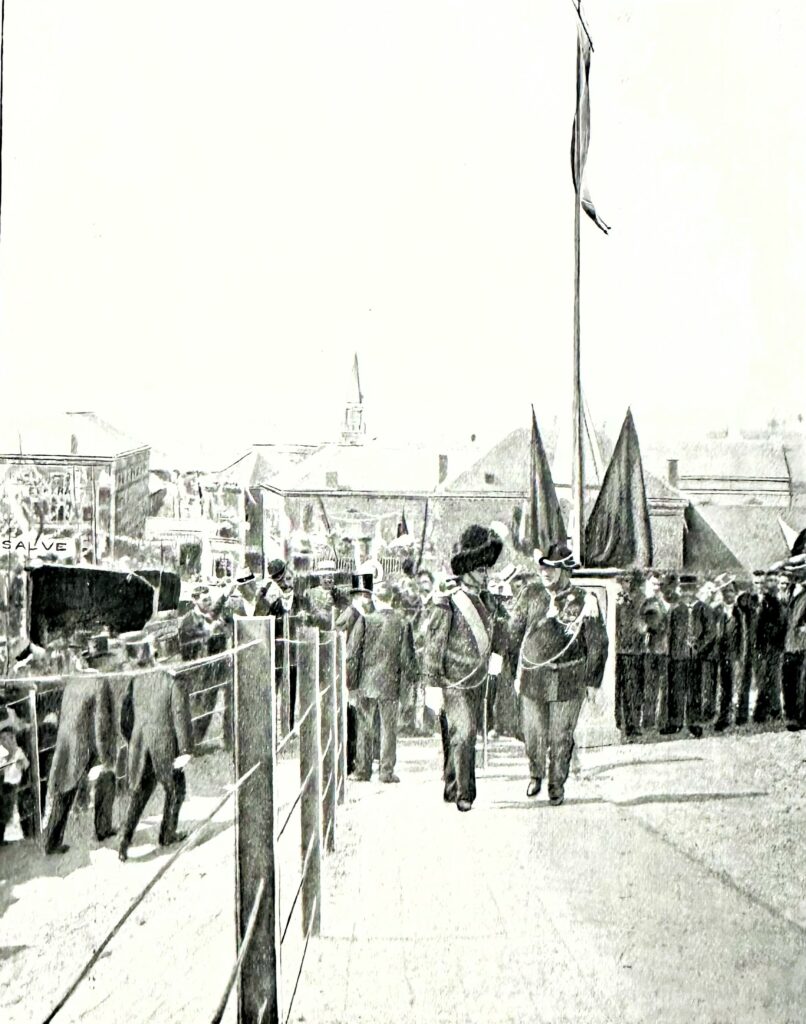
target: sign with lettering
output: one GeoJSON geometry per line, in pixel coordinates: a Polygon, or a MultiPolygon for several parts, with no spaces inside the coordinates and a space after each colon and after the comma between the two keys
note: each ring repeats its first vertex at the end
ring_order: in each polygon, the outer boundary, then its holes
{"type": "Polygon", "coordinates": [[[76,550],[75,537],[63,537],[59,538],[43,536],[36,540],[22,536],[12,538],[7,538],[0,540],[0,552],[5,553],[9,552],[30,559],[36,559],[45,556],[55,557],[62,559],[75,556],[76,550]]]}

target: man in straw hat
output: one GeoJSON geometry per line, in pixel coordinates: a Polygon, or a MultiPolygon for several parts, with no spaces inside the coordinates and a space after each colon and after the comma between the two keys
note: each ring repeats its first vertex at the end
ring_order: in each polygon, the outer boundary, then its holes
{"type": "Polygon", "coordinates": [[[427,684],[442,690],[447,731],[447,751],[443,794],[446,802],[455,802],[459,811],[469,811],[476,796],[475,761],[475,741],[479,709],[490,667],[499,671],[505,641],[503,621],[497,615],[496,603],[487,590],[488,571],[495,564],[503,548],[503,542],[497,532],[474,524],[465,530],[450,562],[454,577],[443,591],[433,596],[433,607],[426,630],[424,649],[424,676],[427,684]]]}
{"type": "Polygon", "coordinates": [[[562,804],[572,756],[574,731],[586,695],[593,701],[602,682],[608,646],[606,630],[596,597],[571,583],[572,571],[579,567],[566,543],[553,543],[545,555],[535,552],[542,579],[526,585],[517,601],[510,627],[510,654],[518,666],[515,688],[521,699],[521,719],[530,775],[526,796],[535,798],[540,792],[548,758],[548,794],[550,803],[555,806],[562,804]]]}

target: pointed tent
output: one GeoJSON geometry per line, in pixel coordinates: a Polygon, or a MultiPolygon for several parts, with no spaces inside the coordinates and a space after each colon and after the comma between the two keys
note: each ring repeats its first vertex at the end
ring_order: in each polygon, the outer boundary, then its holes
{"type": "Polygon", "coordinates": [[[631,411],[628,410],[614,451],[586,529],[586,565],[590,567],[630,568],[652,565],[652,544],[650,522],[639,443],[631,411]]]}
{"type": "Polygon", "coordinates": [[[546,552],[552,543],[566,540],[567,533],[546,453],[538,427],[534,407],[532,407],[532,429],[530,451],[530,479],[529,492],[517,524],[513,524],[513,534],[520,552],[531,555],[535,549],[546,552]]]}

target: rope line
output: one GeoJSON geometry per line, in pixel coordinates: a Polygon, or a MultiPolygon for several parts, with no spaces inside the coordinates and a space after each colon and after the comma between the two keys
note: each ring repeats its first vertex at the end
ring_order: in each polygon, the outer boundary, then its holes
{"type": "Polygon", "coordinates": [[[225,681],[203,689],[190,692],[189,696],[194,697],[216,690],[218,690],[230,686],[230,681],[225,681]]]}
{"type": "Polygon", "coordinates": [[[312,929],[318,903],[318,896],[315,896],[312,907],[311,918],[307,932],[296,981],[289,1005],[286,1021],[287,1024],[290,1018],[296,993],[304,964],[312,929]]]}
{"type": "Polygon", "coordinates": [[[282,826],[278,831],[277,840],[281,838],[297,806],[310,782],[312,776],[315,768],[311,767],[294,800],[282,826]]]}
{"type": "Polygon", "coordinates": [[[190,662],[188,662],[185,666],[173,669],[169,668],[164,669],[174,676],[185,674],[198,668],[232,658],[237,654],[264,643],[263,639],[256,639],[243,644],[239,645],[223,652],[190,662]]]}
{"type": "Polygon", "coordinates": [[[265,879],[261,878],[247,923],[243,939],[240,945],[237,958],[229,976],[226,988],[224,992],[210,1024],[220,1024],[226,1009],[231,993],[239,974],[244,959],[249,949],[255,930],[258,915],[265,891],[265,879]]]}
{"type": "Polygon", "coordinates": [[[42,1024],[50,1024],[65,1005],[98,961],[106,948],[148,894],[176,861],[192,844],[201,831],[205,828],[225,804],[260,766],[261,762],[257,763],[239,779],[203,821],[199,823],[143,889],[98,946],[90,959],[42,1024]]]}
{"type": "Polygon", "coordinates": [[[281,937],[281,947],[285,939],[298,900],[304,884],[309,861],[312,854],[316,839],[315,833],[310,839],[303,863],[300,881],[291,906],[281,937]]]}

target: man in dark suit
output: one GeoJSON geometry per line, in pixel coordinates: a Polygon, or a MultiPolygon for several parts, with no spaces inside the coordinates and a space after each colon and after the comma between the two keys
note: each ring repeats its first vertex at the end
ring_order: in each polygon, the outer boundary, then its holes
{"type": "Polygon", "coordinates": [[[695,626],[693,622],[697,580],[695,575],[683,574],[679,578],[679,597],[675,597],[669,611],[669,670],[667,712],[666,720],[659,732],[663,734],[674,734],[680,731],[685,720],[692,736],[699,739],[703,732],[701,722],[701,703],[702,689],[696,650],[695,626]]]}
{"type": "Polygon", "coordinates": [[[65,681],[54,756],[49,777],[51,805],[44,843],[46,854],[64,853],[68,848],[63,841],[68,818],[80,784],[88,771],[95,782],[94,807],[94,823],[96,838],[101,842],[117,833],[111,822],[116,788],[115,767],[117,732],[113,718],[113,693],[108,677],[93,672],[83,676],[71,676],[65,681]]]}
{"type": "Polygon", "coordinates": [[[693,667],[694,677],[691,685],[699,688],[700,726],[713,720],[716,714],[718,659],[718,633],[720,624],[717,610],[712,603],[715,589],[712,583],[706,581],[700,589],[691,609],[693,667]]]}
{"type": "Polygon", "coordinates": [[[754,570],[752,576],[752,585],[750,589],[740,589],[736,603],[743,624],[744,640],[741,665],[738,676],[739,687],[735,723],[738,726],[747,724],[749,718],[750,698],[753,681],[755,662],[754,656],[757,618],[763,591],[764,571],[754,570]]]}
{"type": "Polygon", "coordinates": [[[782,671],[783,706],[787,729],[792,732],[806,728],[806,558],[802,555],[791,559],[787,564],[786,569],[794,588],[789,601],[782,671]]]}
{"type": "Polygon", "coordinates": [[[640,627],[640,610],[645,596],[642,576],[637,572],[632,572],[620,577],[621,590],[617,597],[616,608],[616,720],[626,739],[641,735],[641,716],[644,697],[645,639],[640,627]]]}
{"type": "MultiPolygon", "coordinates": [[[[133,717],[129,747],[129,779],[130,797],[119,850],[119,859],[125,862],[136,826],[158,782],[166,792],[158,843],[163,846],[182,841],[186,834],[177,831],[179,814],[186,790],[184,769],[192,753],[192,733],[189,700],[186,686],[168,671],[155,668],[153,671],[138,672],[131,681],[131,710],[133,717]]],[[[153,666],[153,656],[148,638],[128,645],[140,666],[153,666]]]]}
{"type": "Polygon", "coordinates": [[[778,595],[778,573],[770,570],[765,574],[763,591],[759,602],[755,625],[754,650],[754,673],[757,689],[757,696],[752,721],[759,723],[780,719],[781,713],[781,673],[787,625],[786,613],[778,595]]]}
{"type": "Polygon", "coordinates": [[[737,603],[737,592],[734,577],[726,572],[716,577],[714,583],[721,597],[717,612],[719,619],[718,644],[719,692],[715,732],[722,732],[731,725],[734,695],[737,688],[736,684],[740,677],[745,640],[744,629],[744,617],[737,603]]]}
{"type": "Polygon", "coordinates": [[[358,723],[356,781],[367,781],[371,778],[375,714],[377,709],[380,720],[380,778],[383,783],[396,783],[400,781],[395,773],[397,725],[403,682],[410,688],[418,677],[411,626],[401,613],[390,606],[391,589],[381,582],[375,589],[374,610],[359,618],[349,635],[347,646],[348,679],[351,689],[356,695],[358,723]]]}
{"type": "MultiPolygon", "coordinates": [[[[353,632],[373,609],[372,597],[374,584],[374,577],[372,573],[359,573],[352,575],[351,603],[341,614],[336,623],[336,629],[346,631],[346,643],[349,650],[353,632]]],[[[347,722],[347,768],[348,774],[354,773],[357,766],[357,738],[358,734],[357,699],[358,686],[354,675],[356,663],[348,659],[346,667],[348,695],[347,722]]]]}

